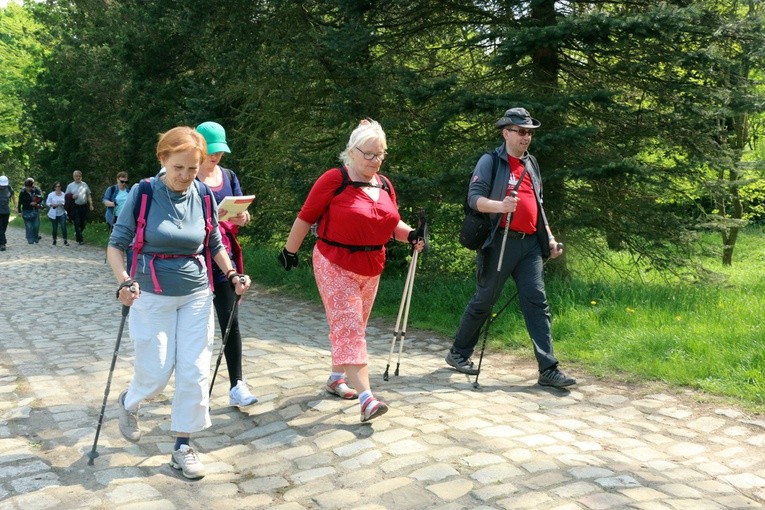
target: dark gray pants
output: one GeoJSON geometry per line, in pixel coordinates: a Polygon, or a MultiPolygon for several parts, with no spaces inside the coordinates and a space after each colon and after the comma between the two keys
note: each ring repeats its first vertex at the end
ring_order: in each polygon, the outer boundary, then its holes
{"type": "Polygon", "coordinates": [[[456,333],[452,349],[465,357],[471,356],[479,340],[481,328],[489,317],[495,303],[501,294],[506,281],[511,275],[516,285],[520,306],[528,332],[531,338],[540,372],[558,364],[553,352],[550,312],[545,292],[541,250],[536,236],[532,235],[522,239],[507,239],[501,272],[496,271],[502,242],[502,231],[498,231],[497,236],[489,247],[479,251],[477,256],[476,291],[465,309],[456,333]]]}
{"type": "Polygon", "coordinates": [[[75,234],[76,242],[80,243],[84,241],[83,232],[86,226],[86,222],[89,209],[88,203],[80,205],[81,204],[75,204],[73,210],[73,218],[72,218],[75,229],[75,234]]]}

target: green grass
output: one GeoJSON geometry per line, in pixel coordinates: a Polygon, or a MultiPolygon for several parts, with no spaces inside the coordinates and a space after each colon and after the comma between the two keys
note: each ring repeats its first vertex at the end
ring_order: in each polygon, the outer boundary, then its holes
{"type": "MultiPolygon", "coordinates": [[[[547,276],[547,290],[552,312],[556,355],[576,375],[583,370],[594,376],[633,381],[660,381],[676,387],[692,388],[739,404],[753,412],[765,412],[765,234],[763,227],[751,226],[739,236],[732,267],[722,267],[718,256],[699,260],[715,277],[711,283],[687,283],[663,280],[652,272],[628,277],[612,268],[627,268],[626,261],[616,253],[610,262],[613,267],[588,263],[573,250],[567,256],[572,276],[568,280],[547,276]]],[[[467,302],[474,291],[473,274],[445,277],[427,269],[433,265],[423,256],[416,278],[407,330],[426,329],[451,337],[467,302]]],[[[300,267],[284,272],[274,259],[279,249],[274,245],[252,248],[247,238],[243,237],[249,274],[257,282],[274,290],[318,302],[319,297],[310,267],[307,241],[302,251],[300,267]]],[[[515,299],[492,327],[489,343],[491,349],[513,351],[516,355],[532,359],[530,344],[517,303],[515,299]]],[[[388,319],[393,329],[402,294],[406,261],[386,267],[372,316],[388,319]]],[[[104,223],[89,224],[85,234],[88,244],[105,245],[108,233],[104,223]]],[[[516,291],[510,281],[498,303],[503,303],[516,291]]],[[[720,246],[719,236],[708,235],[703,241],[710,247],[720,246]]],[[[41,231],[50,233],[50,222],[43,218],[41,231]]],[[[19,217],[12,224],[24,227],[19,217]]]]}
{"type": "MultiPolygon", "coordinates": [[[[568,263],[573,276],[566,280],[547,276],[547,290],[552,312],[556,354],[566,368],[586,371],[594,376],[633,381],[660,381],[676,387],[690,388],[737,403],[753,412],[765,412],[765,233],[761,227],[750,227],[739,236],[732,267],[722,267],[718,257],[699,261],[712,272],[711,283],[672,282],[650,272],[631,277],[604,265],[590,266],[573,252],[568,254],[568,263]]],[[[452,337],[467,302],[474,291],[473,275],[446,277],[429,273],[424,259],[416,277],[407,330],[426,329],[452,337]]],[[[287,274],[275,265],[276,247],[248,251],[249,271],[255,280],[284,292],[318,301],[315,283],[309,267],[307,249],[301,253],[301,266],[287,274]]],[[[493,325],[489,340],[490,349],[511,350],[514,354],[531,360],[533,355],[517,301],[513,300],[505,312],[493,325]]],[[[404,275],[386,269],[372,316],[386,318],[393,328],[402,296],[404,275]]],[[[496,307],[506,302],[516,290],[510,281],[496,307]]],[[[610,263],[617,268],[627,268],[626,258],[614,255],[610,263]]],[[[711,247],[719,246],[719,236],[709,235],[703,241],[711,247]]]]}

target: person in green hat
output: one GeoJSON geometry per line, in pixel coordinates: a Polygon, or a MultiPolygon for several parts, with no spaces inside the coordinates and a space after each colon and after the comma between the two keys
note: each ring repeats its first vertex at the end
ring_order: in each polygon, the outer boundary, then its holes
{"type": "MultiPolygon", "coordinates": [[[[244,196],[239,181],[234,172],[219,165],[223,155],[231,152],[226,140],[225,130],[219,123],[209,121],[198,125],[196,129],[205,139],[208,151],[207,158],[200,166],[197,179],[209,186],[219,204],[226,196],[244,196]]],[[[248,406],[257,402],[257,398],[252,395],[243,376],[242,363],[242,344],[237,311],[233,318],[224,351],[230,380],[229,405],[240,407],[248,406]]],[[[220,326],[223,335],[231,317],[234,302],[239,298],[223,273],[218,267],[214,265],[214,305],[220,326]]],[[[244,272],[242,251],[237,239],[238,228],[247,224],[251,218],[249,212],[245,211],[225,221],[218,221],[223,242],[238,273],[244,272]]],[[[224,212],[219,210],[219,217],[224,212]]]]}

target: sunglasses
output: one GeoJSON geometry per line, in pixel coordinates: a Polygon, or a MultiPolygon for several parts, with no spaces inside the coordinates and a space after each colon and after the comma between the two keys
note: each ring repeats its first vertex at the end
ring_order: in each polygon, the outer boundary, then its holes
{"type": "Polygon", "coordinates": [[[125,184],[129,182],[126,180],[120,180],[119,182],[123,184],[125,184]]]}
{"type": "Polygon", "coordinates": [[[528,129],[513,129],[505,128],[509,131],[516,132],[519,136],[523,137],[528,135],[529,136],[533,136],[534,134],[534,130],[528,129]]]}

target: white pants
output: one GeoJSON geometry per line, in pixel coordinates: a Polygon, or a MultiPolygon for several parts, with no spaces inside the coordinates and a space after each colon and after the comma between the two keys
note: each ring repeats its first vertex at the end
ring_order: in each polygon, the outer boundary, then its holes
{"type": "Polygon", "coordinates": [[[173,396],[171,414],[171,431],[185,433],[197,432],[210,427],[208,382],[214,334],[212,295],[209,288],[186,296],[166,296],[143,292],[130,308],[129,327],[135,350],[134,375],[126,395],[124,404],[126,409],[135,410],[141,401],[152,397],[162,392],[168,383],[171,375],[175,369],[175,391],[173,396]]]}

